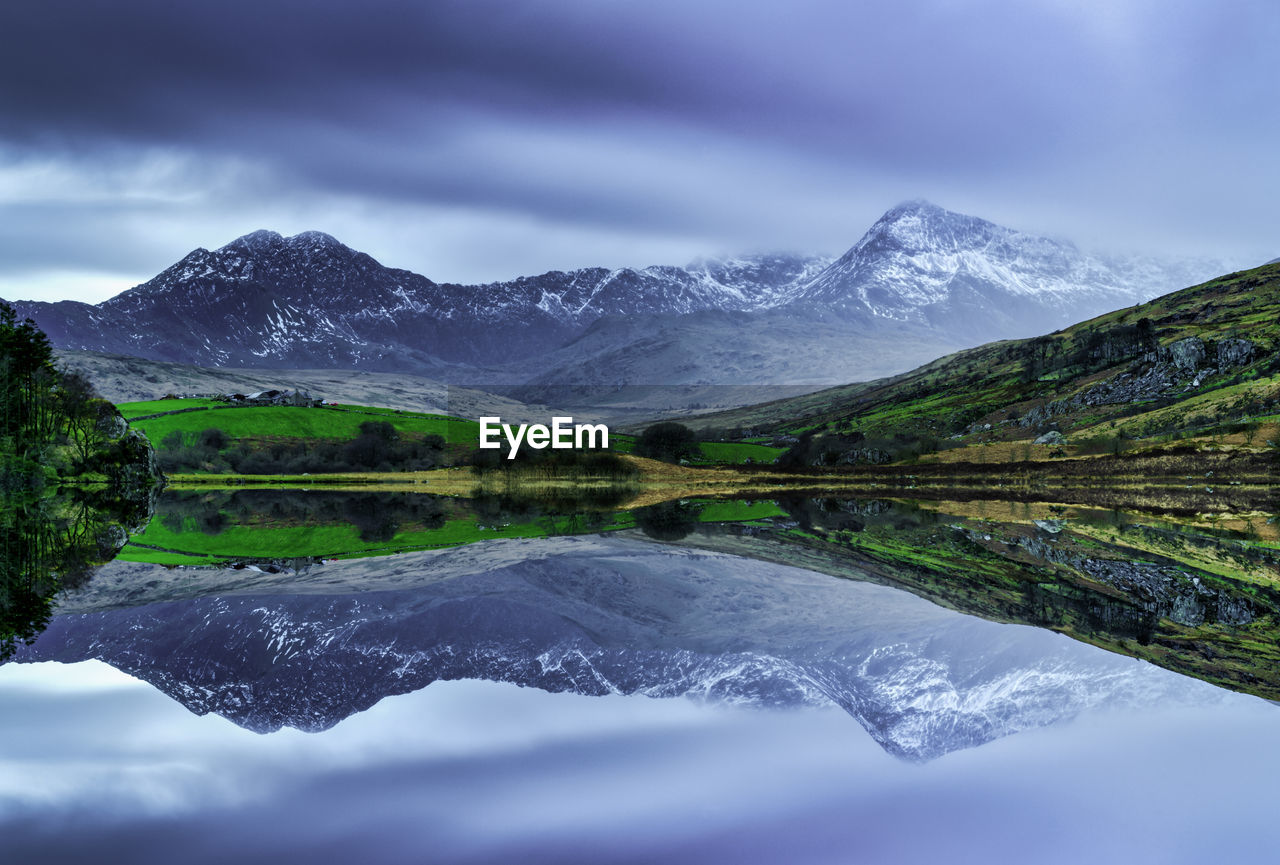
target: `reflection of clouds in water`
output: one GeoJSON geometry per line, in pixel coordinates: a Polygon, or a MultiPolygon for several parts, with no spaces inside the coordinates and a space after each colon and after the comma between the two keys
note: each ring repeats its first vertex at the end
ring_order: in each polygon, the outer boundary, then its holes
{"type": "Polygon", "coordinates": [[[249,732],[216,715],[197,716],[158,691],[97,661],[0,666],[0,703],[8,708],[0,720],[0,800],[5,810],[48,807],[102,809],[121,815],[168,813],[214,804],[227,805],[274,796],[298,779],[327,772],[376,770],[414,760],[429,763],[528,754],[566,741],[589,742],[613,736],[704,727],[715,723],[725,711],[683,700],[627,700],[621,697],[584,698],[479,682],[441,682],[413,694],[391,697],[320,735],[285,729],[267,736],[249,732]]]}
{"type": "Polygon", "coordinates": [[[216,717],[195,717],[156,692],[128,687],[80,694],[68,690],[39,692],[10,687],[0,669],[0,698],[8,711],[0,717],[4,803],[0,816],[0,851],[7,861],[92,861],[110,850],[119,861],[150,862],[262,861],[903,862],[928,861],[1192,861],[1213,851],[1220,862],[1262,854],[1271,799],[1268,781],[1280,768],[1273,706],[1232,694],[1210,707],[1101,712],[915,766],[888,757],[838,710],[738,711],[675,700],[581,697],[479,682],[438,683],[419,693],[390,699],[325,733],[254,735],[216,717]]]}
{"type": "Polygon", "coordinates": [[[134,687],[149,688],[148,683],[97,660],[71,664],[49,662],[26,664],[8,664],[0,667],[0,693],[28,692],[82,694],[95,691],[134,687]]]}

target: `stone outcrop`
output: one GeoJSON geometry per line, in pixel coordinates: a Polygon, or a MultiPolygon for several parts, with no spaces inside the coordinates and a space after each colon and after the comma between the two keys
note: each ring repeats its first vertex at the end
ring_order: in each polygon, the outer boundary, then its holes
{"type": "Polygon", "coordinates": [[[848,450],[843,452],[836,458],[832,459],[830,454],[826,453],[821,454],[815,464],[818,466],[867,464],[880,465],[893,461],[893,455],[878,448],[863,447],[848,450]]]}
{"type": "MultiPolygon", "coordinates": [[[[1200,578],[1171,565],[1081,556],[1058,548],[1050,541],[1036,537],[1023,537],[1012,540],[1040,560],[1070,567],[1097,581],[1118,589],[1129,599],[1150,614],[1190,627],[1197,627],[1206,623],[1237,625],[1247,624],[1258,618],[1259,612],[1251,601],[1239,594],[1205,585],[1200,578]]],[[[1062,521],[1036,522],[1039,527],[1052,537],[1062,531],[1062,521]]]]}
{"type": "Polygon", "coordinates": [[[1147,353],[1131,370],[1121,373],[1075,397],[1072,401],[1075,405],[1094,406],[1129,403],[1160,398],[1197,387],[1210,375],[1221,374],[1249,363],[1261,353],[1259,347],[1250,340],[1235,338],[1207,342],[1198,337],[1186,337],[1147,353]]]}

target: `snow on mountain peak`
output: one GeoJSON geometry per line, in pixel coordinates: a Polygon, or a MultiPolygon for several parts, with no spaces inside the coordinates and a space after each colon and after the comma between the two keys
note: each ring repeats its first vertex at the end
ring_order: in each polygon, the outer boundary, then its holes
{"type": "Polygon", "coordinates": [[[305,231],[287,238],[275,231],[260,229],[237,238],[219,249],[218,253],[226,255],[247,254],[254,256],[274,255],[283,252],[295,254],[321,251],[326,252],[349,250],[347,246],[327,233],[314,230],[305,231]]]}
{"type": "Polygon", "coordinates": [[[220,248],[217,252],[224,252],[238,250],[245,250],[253,252],[261,252],[277,246],[285,241],[280,233],[265,229],[260,229],[239,237],[220,248]]]}
{"type": "MultiPolygon", "coordinates": [[[[886,212],[850,250],[799,290],[795,299],[808,306],[958,329],[981,339],[1034,335],[1089,316],[1150,299],[1176,287],[1185,275],[1186,267],[1135,269],[1129,261],[1107,260],[1085,254],[1069,242],[1029,234],[968,215],[952,212],[921,199],[902,203],[886,212]]],[[[1213,274],[1206,266],[1201,279],[1213,274]]]]}
{"type": "Polygon", "coordinates": [[[324,232],[313,230],[309,230],[290,237],[285,242],[287,246],[294,249],[301,248],[348,249],[345,245],[332,236],[324,232]]]}
{"type": "Polygon", "coordinates": [[[865,251],[885,252],[895,250],[911,253],[957,252],[966,249],[980,249],[1001,238],[1017,235],[1015,231],[1001,227],[980,218],[949,211],[921,199],[901,204],[885,213],[848,254],[865,251]]]}

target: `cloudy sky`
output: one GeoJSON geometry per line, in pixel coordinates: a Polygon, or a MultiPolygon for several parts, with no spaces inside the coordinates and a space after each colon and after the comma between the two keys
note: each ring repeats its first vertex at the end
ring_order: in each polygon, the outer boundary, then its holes
{"type": "Polygon", "coordinates": [[[1069,238],[1090,249],[1205,255],[1252,263],[1280,255],[1279,100],[1280,6],[1270,1],[1098,0],[793,0],[787,3],[579,0],[404,0],[178,3],[167,0],[47,0],[0,5],[0,297],[98,300],[148,278],[196,246],[215,247],[253,229],[324,230],[384,261],[443,281],[482,281],[557,268],[682,263],[699,255],[758,250],[844,251],[888,206],[918,196],[1015,227],[1069,238]]]}

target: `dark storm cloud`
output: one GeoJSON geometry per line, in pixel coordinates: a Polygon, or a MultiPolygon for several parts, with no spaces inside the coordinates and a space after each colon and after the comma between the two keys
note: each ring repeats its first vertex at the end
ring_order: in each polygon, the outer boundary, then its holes
{"type": "Polygon", "coordinates": [[[1099,93],[1111,71],[1082,34],[1063,33],[1058,16],[1016,4],[992,6],[994,21],[971,6],[945,3],[768,5],[467,2],[247,3],[212,4],[59,2],[8,6],[0,15],[0,70],[8,84],[0,92],[0,128],[12,139],[77,147],[102,138],[281,150],[281,132],[309,129],[314,136],[290,142],[302,157],[325,149],[324,127],[363,131],[372,145],[382,136],[421,135],[424,125],[446,142],[457,111],[487,110],[532,125],[645,119],[703,125],[750,137],[781,140],[827,150],[847,150],[909,164],[916,159],[995,160],[1070,132],[1071,115],[1099,93]]]}
{"type": "MultiPolygon", "coordinates": [[[[156,223],[184,218],[191,227],[189,246],[219,243],[209,220],[256,219],[235,232],[251,230],[283,202],[323,218],[323,196],[397,207],[463,208],[529,220],[540,229],[577,225],[580,234],[557,241],[565,249],[583,244],[586,230],[634,237],[639,248],[658,234],[744,247],[789,245],[839,252],[887,205],[919,195],[1024,228],[1121,238],[1170,249],[1189,236],[1259,248],[1267,200],[1280,184],[1269,144],[1279,131],[1271,47],[1280,36],[1280,15],[1267,3],[1043,2],[922,0],[893,3],[806,0],[785,4],[473,0],[469,2],[102,2],[57,0],[0,5],[0,168],[36,158],[62,160],[80,170],[133,153],[178,153],[193,161],[187,185],[224,199],[181,207],[132,201],[121,206],[156,223]],[[249,166],[253,179],[201,176],[205,163],[249,166]]],[[[0,194],[0,223],[26,222],[26,204],[7,204],[0,194]]],[[[6,225],[0,251],[18,246],[6,225]]],[[[512,261],[509,275],[534,268],[512,261]]],[[[109,263],[67,248],[66,255],[109,263]]]]}

